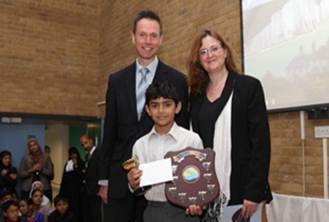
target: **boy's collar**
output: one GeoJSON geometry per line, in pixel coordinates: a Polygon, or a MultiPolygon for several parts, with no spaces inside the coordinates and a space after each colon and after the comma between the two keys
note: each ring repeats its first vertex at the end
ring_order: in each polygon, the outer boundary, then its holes
{"type": "MultiPolygon", "coordinates": [[[[175,140],[178,140],[179,136],[178,133],[179,135],[178,130],[178,124],[177,126],[176,122],[174,122],[171,128],[168,133],[162,134],[163,135],[168,135],[172,136],[175,140]]],[[[156,130],[154,125],[151,131],[151,135],[154,135],[161,136],[161,134],[159,134],[156,130]]]]}

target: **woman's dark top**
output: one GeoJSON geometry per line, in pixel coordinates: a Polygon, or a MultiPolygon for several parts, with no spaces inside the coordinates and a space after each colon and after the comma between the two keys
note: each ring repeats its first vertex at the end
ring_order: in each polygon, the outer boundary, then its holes
{"type": "Polygon", "coordinates": [[[223,91],[221,96],[214,101],[210,102],[206,95],[204,95],[200,109],[200,110],[198,118],[199,131],[198,132],[203,142],[204,148],[209,148],[207,147],[213,148],[214,132],[216,122],[218,118],[218,117],[224,108],[231,94],[233,87],[233,80],[232,75],[228,75],[223,91]],[[208,115],[203,115],[206,113],[208,115]]]}
{"type": "Polygon", "coordinates": [[[4,166],[2,162],[4,157],[7,155],[9,155],[11,156],[10,152],[6,151],[3,151],[0,153],[0,194],[8,191],[13,193],[17,194],[15,189],[17,182],[18,178],[14,179],[10,177],[10,174],[16,174],[18,177],[18,173],[17,169],[10,164],[9,166],[4,166]],[[7,172],[6,174],[2,175],[1,172],[4,170],[8,171],[7,172]]]}
{"type": "Polygon", "coordinates": [[[205,148],[209,148],[207,147],[213,148],[213,137],[214,133],[215,123],[218,117],[217,114],[219,108],[220,101],[221,99],[219,98],[212,102],[209,101],[208,98],[205,98],[202,103],[201,107],[200,108],[200,113],[207,113],[207,115],[200,115],[199,118],[199,122],[200,136],[203,142],[205,148]]]}

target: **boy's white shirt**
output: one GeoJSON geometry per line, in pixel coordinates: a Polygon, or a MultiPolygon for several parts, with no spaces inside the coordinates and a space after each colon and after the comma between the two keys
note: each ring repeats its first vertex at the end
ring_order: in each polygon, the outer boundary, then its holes
{"type": "MultiPolygon", "coordinates": [[[[146,163],[154,161],[163,159],[165,154],[170,151],[178,151],[188,147],[203,149],[203,145],[201,139],[198,134],[181,127],[174,123],[168,134],[160,135],[156,131],[154,126],[151,131],[136,141],[133,147],[133,155],[138,155],[140,163],[146,163]]],[[[163,202],[167,201],[165,195],[164,189],[165,183],[160,183],[162,184],[155,185],[149,190],[145,194],[145,199],[152,201],[159,201],[163,202]]]]}

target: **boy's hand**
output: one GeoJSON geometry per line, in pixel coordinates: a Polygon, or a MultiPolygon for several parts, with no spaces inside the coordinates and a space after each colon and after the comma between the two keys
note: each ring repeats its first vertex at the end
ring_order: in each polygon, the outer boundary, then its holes
{"type": "Polygon", "coordinates": [[[139,189],[140,180],[141,174],[142,176],[142,171],[137,168],[133,168],[128,172],[127,177],[130,185],[135,191],[138,187],[139,189]]]}
{"type": "Polygon", "coordinates": [[[203,211],[203,209],[198,205],[191,205],[186,209],[185,213],[188,215],[194,216],[197,215],[199,216],[202,215],[203,211]]]}

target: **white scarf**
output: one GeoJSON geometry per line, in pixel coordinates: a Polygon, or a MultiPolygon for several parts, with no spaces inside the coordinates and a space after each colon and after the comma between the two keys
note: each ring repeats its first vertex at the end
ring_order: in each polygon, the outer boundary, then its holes
{"type": "Polygon", "coordinates": [[[219,181],[221,192],[225,195],[226,205],[230,199],[230,187],[231,165],[231,150],[232,146],[231,141],[231,119],[232,103],[233,91],[229,98],[217,120],[215,124],[214,137],[213,149],[216,153],[215,158],[215,168],[217,176],[219,181]]]}

